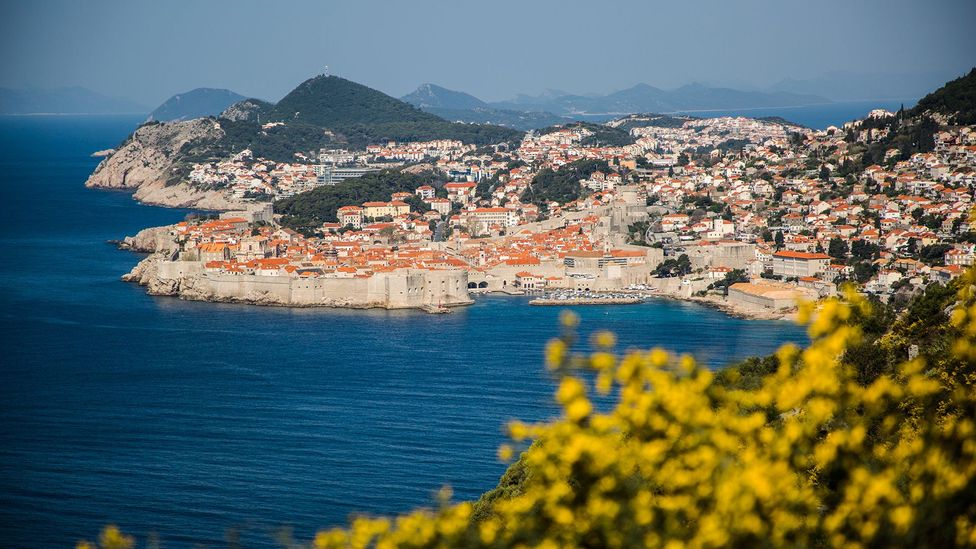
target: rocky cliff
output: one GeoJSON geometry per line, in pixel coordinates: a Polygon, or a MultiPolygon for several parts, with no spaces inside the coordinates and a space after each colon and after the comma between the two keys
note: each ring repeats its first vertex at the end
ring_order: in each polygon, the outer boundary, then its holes
{"type": "Polygon", "coordinates": [[[267,121],[267,113],[273,106],[272,104],[264,101],[251,98],[253,99],[245,99],[231,105],[220,114],[220,118],[223,118],[234,121],[240,121],[261,122],[261,116],[265,115],[265,121],[267,121]]]}
{"type": "MultiPolygon", "coordinates": [[[[188,300],[211,301],[217,302],[232,300],[220,298],[203,279],[202,270],[197,268],[175,271],[164,267],[172,266],[169,251],[157,251],[142,260],[128,273],[120,277],[123,281],[136,283],[145,286],[149,295],[164,296],[177,296],[188,300]]],[[[199,264],[187,266],[199,267],[199,264]]]]}
{"type": "Polygon", "coordinates": [[[159,251],[169,251],[176,248],[174,240],[170,233],[173,226],[149,227],[140,231],[134,236],[127,236],[122,240],[118,242],[119,248],[142,253],[151,253],[159,251]]]}
{"type": "Polygon", "coordinates": [[[148,124],[141,126],[111,154],[102,160],[85,183],[87,187],[128,190],[134,190],[134,198],[145,203],[176,207],[184,207],[215,210],[226,210],[240,208],[242,203],[234,200],[226,190],[206,190],[193,187],[186,181],[180,181],[176,171],[180,162],[179,153],[185,144],[195,141],[219,139],[224,135],[218,123],[210,119],[197,119],[188,121],[148,124]]]}

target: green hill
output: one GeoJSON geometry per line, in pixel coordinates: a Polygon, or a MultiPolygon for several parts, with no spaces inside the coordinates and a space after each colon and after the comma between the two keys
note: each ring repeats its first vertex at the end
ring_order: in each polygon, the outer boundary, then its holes
{"type": "MultiPolygon", "coordinates": [[[[965,125],[976,124],[976,67],[969,74],[949,82],[937,90],[925,96],[910,110],[899,110],[894,117],[867,118],[859,122],[859,129],[886,130],[885,137],[868,145],[854,144],[849,151],[854,155],[861,153],[859,159],[844,170],[850,173],[855,173],[872,164],[882,164],[888,149],[898,149],[900,159],[906,159],[916,153],[932,152],[935,145],[934,136],[939,130],[943,122],[949,125],[965,125]]],[[[848,140],[853,142],[853,132],[848,132],[848,140]]]]}
{"type": "Polygon", "coordinates": [[[569,129],[579,127],[590,131],[593,134],[581,140],[581,145],[586,146],[623,146],[635,143],[635,138],[631,136],[628,129],[623,129],[607,125],[588,122],[574,122],[572,123],[552,126],[538,130],[538,134],[542,135],[562,129],[569,129]]]}
{"type": "Polygon", "coordinates": [[[486,144],[520,139],[522,132],[495,126],[452,123],[366,86],[335,76],[316,76],[302,83],[270,109],[269,119],[289,123],[300,123],[329,129],[337,134],[338,140],[357,146],[389,140],[403,141],[448,138],[476,144],[486,144]]]}
{"type": "Polygon", "coordinates": [[[410,105],[363,85],[335,76],[320,76],[306,80],[280,100],[270,111],[270,117],[274,120],[305,123],[325,127],[359,124],[384,124],[394,121],[405,123],[425,122],[430,123],[443,122],[439,118],[419,110],[410,105]]]}
{"type": "Polygon", "coordinates": [[[150,113],[149,120],[163,121],[184,120],[217,115],[232,105],[246,98],[230,90],[224,89],[199,88],[172,96],[150,113]]]}
{"type": "Polygon", "coordinates": [[[424,106],[423,110],[450,121],[464,122],[470,124],[489,124],[507,127],[523,131],[534,130],[559,124],[569,122],[569,118],[540,111],[519,111],[486,107],[480,107],[469,109],[458,109],[424,106]]]}
{"type": "Polygon", "coordinates": [[[937,113],[947,115],[949,124],[962,125],[976,124],[976,68],[973,68],[968,74],[949,82],[934,92],[927,95],[919,101],[915,108],[911,111],[913,115],[920,115],[927,112],[937,113]]]}

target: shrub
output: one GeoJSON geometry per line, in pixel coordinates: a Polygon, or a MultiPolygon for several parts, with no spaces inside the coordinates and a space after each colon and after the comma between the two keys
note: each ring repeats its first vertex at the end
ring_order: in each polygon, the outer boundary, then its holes
{"type": "Polygon", "coordinates": [[[970,269],[953,294],[938,290],[911,309],[874,343],[901,352],[904,336],[922,328],[948,342],[943,353],[904,356],[867,378],[860,378],[849,350],[879,330],[868,300],[850,291],[843,299],[829,298],[815,310],[809,303],[799,309],[812,342],[806,349],[784,344],[772,359],[755,361],[717,375],[688,356],[674,356],[660,349],[615,354],[612,334],[597,334],[590,353],[577,351],[576,316],[565,314],[563,335],[547,344],[546,363],[559,381],[555,397],[562,409],[560,418],[542,424],[510,423],[511,444],[501,447],[499,457],[510,461],[516,448],[531,442],[498,487],[477,503],[449,504],[447,491],[435,509],[419,510],[396,519],[359,517],[348,527],[319,532],[313,547],[618,547],[822,546],[851,547],[975,545],[976,537],[976,273],[970,269]],[[925,311],[947,302],[952,303],[941,324],[925,311]]]}

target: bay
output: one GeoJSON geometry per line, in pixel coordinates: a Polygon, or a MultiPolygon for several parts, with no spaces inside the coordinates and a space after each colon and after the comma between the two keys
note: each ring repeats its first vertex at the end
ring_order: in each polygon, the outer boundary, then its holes
{"type": "Polygon", "coordinates": [[[764,117],[778,117],[814,129],[824,129],[832,125],[839,128],[846,122],[863,118],[873,109],[883,109],[894,112],[903,106],[908,110],[917,103],[918,98],[905,98],[901,99],[891,99],[852,101],[840,101],[831,103],[799,106],[714,110],[700,110],[682,111],[682,114],[704,117],[728,116],[757,118],[764,117]]]}
{"type": "MultiPolygon", "coordinates": [[[[223,546],[228,528],[239,532],[247,546],[274,546],[273,534],[284,525],[306,540],[319,528],[341,524],[353,513],[394,514],[432,503],[435,490],[450,484],[457,499],[473,499],[494,486],[506,466],[495,458],[508,419],[543,420],[557,413],[550,400],[554,385],[541,364],[545,342],[559,333],[558,308],[527,306],[524,298],[483,297],[448,316],[416,312],[292,309],[189,302],[146,295],[142,288],[118,281],[140,258],[106,243],[149,226],[178,222],[188,211],[139,205],[126,193],[88,190],[82,184],[97,162],[89,153],[117,145],[140,121],[130,116],[0,117],[0,244],[5,254],[0,266],[0,540],[2,547],[67,547],[114,522],[143,541],[149,532],[158,532],[166,547],[223,546]]],[[[701,306],[662,299],[638,306],[578,308],[583,337],[596,330],[614,330],[622,348],[659,346],[693,355],[715,367],[746,356],[770,353],[785,341],[805,342],[802,328],[786,322],[744,321],[701,306]]]]}

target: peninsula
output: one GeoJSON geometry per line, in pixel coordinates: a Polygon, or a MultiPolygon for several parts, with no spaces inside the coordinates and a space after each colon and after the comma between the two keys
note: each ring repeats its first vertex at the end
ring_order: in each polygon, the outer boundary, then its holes
{"type": "Polygon", "coordinates": [[[693,300],[750,318],[785,318],[794,314],[796,302],[834,295],[845,281],[885,300],[904,299],[928,285],[957,278],[976,256],[976,239],[968,218],[976,182],[976,117],[965,99],[976,85],[976,70],[924,98],[911,110],[871,112],[866,118],[816,132],[780,119],[698,118],[650,114],[628,115],[603,124],[575,122],[524,133],[496,126],[450,123],[369,88],[335,77],[315,76],[276,104],[245,99],[218,117],[142,125],[99,164],[87,183],[93,187],[130,189],[144,202],[223,211],[143,233],[123,245],[149,254],[125,279],[146,285],[150,294],[270,305],[441,309],[471,303],[469,292],[592,294],[596,301],[619,302],[605,293],[640,288],[642,293],[693,300]]]}

